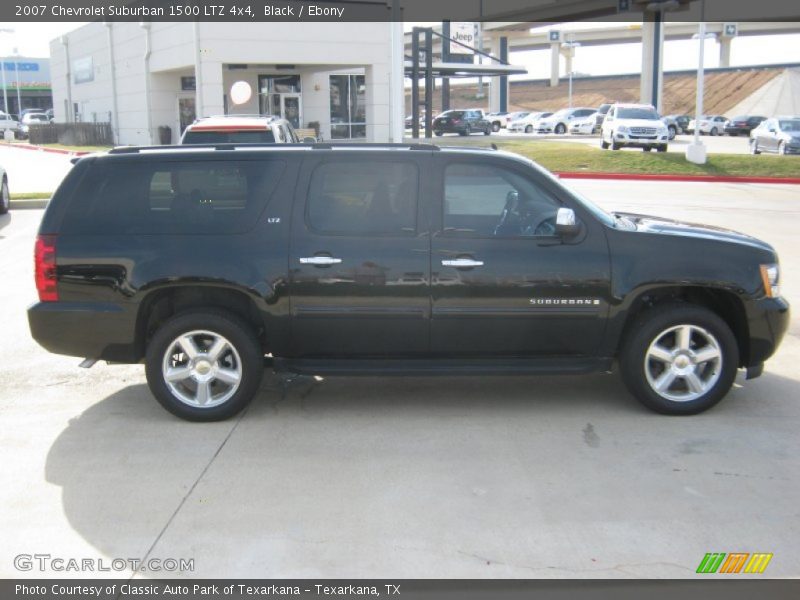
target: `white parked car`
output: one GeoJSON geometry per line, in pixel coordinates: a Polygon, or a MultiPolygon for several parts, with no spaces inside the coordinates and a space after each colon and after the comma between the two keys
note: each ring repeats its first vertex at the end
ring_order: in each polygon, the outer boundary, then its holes
{"type": "Polygon", "coordinates": [[[668,148],[669,132],[667,125],[663,122],[653,106],[638,104],[615,104],[609,110],[604,120],[601,131],[601,147],[606,150],[610,147],[614,150],[618,150],[623,147],[638,147],[648,152],[655,148],[659,152],[666,152],[668,148]]]}
{"type": "Polygon", "coordinates": [[[50,118],[43,112],[30,112],[23,115],[20,126],[20,130],[25,137],[28,137],[30,125],[35,124],[50,124],[50,118]]]}
{"type": "Polygon", "coordinates": [[[13,131],[16,134],[19,130],[19,125],[18,121],[8,114],[0,111],[0,131],[4,132],[7,130],[13,131]]]}
{"type": "Polygon", "coordinates": [[[10,197],[7,174],[2,166],[0,166],[0,181],[2,182],[0,185],[0,214],[6,214],[10,208],[10,197]]]}
{"type": "Polygon", "coordinates": [[[690,121],[687,127],[687,133],[694,133],[696,127],[699,128],[700,134],[707,134],[712,136],[723,135],[726,123],[728,120],[725,116],[717,115],[703,115],[699,120],[693,119],[690,121]]]}
{"type": "Polygon", "coordinates": [[[597,109],[582,107],[559,110],[548,117],[540,120],[537,127],[533,130],[539,133],[553,133],[562,135],[568,132],[569,125],[575,120],[584,118],[595,113],[597,109]]]}
{"type": "Polygon", "coordinates": [[[524,113],[521,117],[510,122],[508,126],[508,131],[516,133],[532,133],[536,131],[539,123],[542,119],[549,117],[554,113],[551,112],[532,112],[528,113],[524,113]]]}
{"type": "Polygon", "coordinates": [[[579,135],[590,135],[594,133],[597,127],[597,112],[596,112],[588,116],[580,119],[576,119],[571,122],[569,128],[569,133],[579,135]]]}

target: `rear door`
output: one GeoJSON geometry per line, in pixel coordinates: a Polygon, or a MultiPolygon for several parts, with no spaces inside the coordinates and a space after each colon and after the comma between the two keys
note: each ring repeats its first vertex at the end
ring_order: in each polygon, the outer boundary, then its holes
{"type": "Polygon", "coordinates": [[[293,211],[289,265],[292,324],[292,355],[296,357],[333,356],[354,357],[411,356],[427,352],[429,347],[429,233],[419,209],[420,188],[424,180],[419,153],[353,151],[316,152],[304,161],[293,211]]]}
{"type": "Polygon", "coordinates": [[[438,156],[437,183],[431,258],[432,298],[431,351],[448,356],[478,357],[483,356],[591,356],[597,351],[605,326],[610,290],[610,272],[607,243],[601,225],[584,218],[585,228],[581,235],[565,243],[553,235],[557,209],[565,205],[564,191],[526,165],[495,157],[438,156]]]}

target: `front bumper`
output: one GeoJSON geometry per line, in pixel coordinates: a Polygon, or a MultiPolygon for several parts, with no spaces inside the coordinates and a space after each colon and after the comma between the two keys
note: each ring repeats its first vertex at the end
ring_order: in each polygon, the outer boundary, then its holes
{"type": "Polygon", "coordinates": [[[613,139],[614,143],[625,146],[638,147],[654,147],[667,144],[669,141],[669,134],[645,135],[637,135],[629,133],[615,132],[613,139]]]}
{"type": "Polygon", "coordinates": [[[774,354],[781,342],[788,328],[790,320],[790,304],[783,298],[763,298],[752,303],[748,311],[749,345],[749,356],[743,358],[743,366],[747,368],[757,368],[774,354]]]}

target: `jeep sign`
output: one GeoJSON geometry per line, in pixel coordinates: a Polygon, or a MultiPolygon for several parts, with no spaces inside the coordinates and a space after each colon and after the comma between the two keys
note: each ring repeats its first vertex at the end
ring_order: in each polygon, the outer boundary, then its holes
{"type": "Polygon", "coordinates": [[[450,26],[450,36],[452,41],[450,43],[450,54],[474,54],[473,49],[477,46],[476,31],[476,24],[471,22],[453,22],[450,26]]]}

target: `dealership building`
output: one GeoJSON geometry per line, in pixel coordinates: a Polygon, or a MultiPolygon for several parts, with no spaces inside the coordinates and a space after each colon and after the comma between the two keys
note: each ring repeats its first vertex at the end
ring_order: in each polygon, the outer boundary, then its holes
{"type": "Polygon", "coordinates": [[[159,130],[170,127],[173,143],[185,127],[197,117],[225,114],[265,114],[282,116],[299,128],[318,126],[323,139],[358,139],[377,142],[401,141],[403,133],[403,31],[401,23],[292,23],[154,22],[128,23],[92,22],[50,42],[53,105],[57,122],[111,122],[117,144],[150,144],[159,142],[159,130]],[[232,86],[239,82],[237,93],[231,97],[232,86]]]}
{"type": "Polygon", "coordinates": [[[52,108],[52,99],[50,77],[50,61],[46,58],[34,58],[22,56],[7,56],[0,59],[0,86],[2,86],[2,97],[0,97],[0,110],[10,114],[19,115],[20,111],[26,109],[39,109],[43,111],[52,108]]]}

